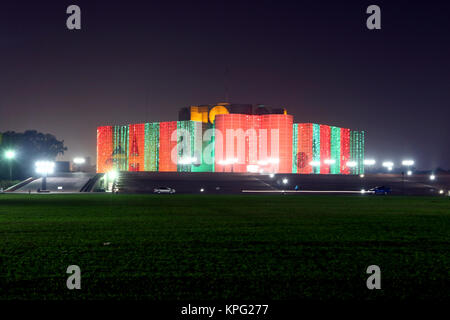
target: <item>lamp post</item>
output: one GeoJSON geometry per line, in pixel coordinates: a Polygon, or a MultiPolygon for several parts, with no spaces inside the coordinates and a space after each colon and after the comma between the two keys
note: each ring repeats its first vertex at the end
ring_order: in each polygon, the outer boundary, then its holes
{"type": "MultiPolygon", "coordinates": [[[[410,167],[414,165],[414,160],[403,160],[402,163],[402,165],[406,167],[409,170],[407,171],[408,173],[409,176],[411,171],[410,170],[409,171],[410,167]]],[[[404,188],[405,174],[404,170],[402,170],[402,192],[404,195],[404,188]]]]}
{"type": "Polygon", "coordinates": [[[53,161],[37,161],[35,164],[36,168],[36,171],[38,174],[42,174],[42,178],[41,191],[47,191],[47,185],[46,181],[48,174],[50,174],[54,172],[54,168],[55,164],[53,161]]]}
{"type": "Polygon", "coordinates": [[[83,164],[85,164],[86,161],[85,158],[81,157],[75,157],[73,160],[73,164],[75,165],[74,168],[75,166],[75,171],[81,171],[81,168],[83,164]]]}
{"type": "Polygon", "coordinates": [[[15,151],[11,150],[9,150],[5,152],[5,157],[9,162],[9,169],[10,181],[12,181],[12,161],[15,157],[15,151]]]}

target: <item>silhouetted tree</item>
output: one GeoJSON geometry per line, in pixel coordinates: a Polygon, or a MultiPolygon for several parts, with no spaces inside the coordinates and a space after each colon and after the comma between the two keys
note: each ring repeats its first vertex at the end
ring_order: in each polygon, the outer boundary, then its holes
{"type": "Polygon", "coordinates": [[[5,151],[10,149],[16,151],[16,157],[13,161],[13,174],[15,178],[23,178],[34,174],[34,165],[35,161],[44,159],[47,160],[54,160],[59,154],[63,154],[68,149],[64,145],[64,141],[57,140],[55,136],[51,134],[46,134],[33,130],[28,130],[22,133],[17,133],[13,131],[3,132],[0,146],[1,152],[1,168],[0,173],[2,178],[6,178],[8,170],[7,169],[9,164],[3,157],[5,151]]]}

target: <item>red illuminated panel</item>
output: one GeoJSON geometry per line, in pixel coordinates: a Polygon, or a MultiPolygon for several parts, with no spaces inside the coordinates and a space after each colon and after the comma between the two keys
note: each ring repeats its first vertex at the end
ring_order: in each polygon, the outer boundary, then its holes
{"type": "Polygon", "coordinates": [[[325,163],[324,160],[330,159],[331,157],[331,130],[330,126],[324,125],[320,125],[320,156],[321,162],[320,173],[323,174],[329,174],[330,172],[330,165],[325,163]]]}
{"type": "Polygon", "coordinates": [[[341,155],[340,162],[341,174],[350,174],[350,169],[347,165],[347,162],[350,161],[350,129],[342,128],[341,129],[341,155]]]}
{"type": "Polygon", "coordinates": [[[144,171],[145,161],[145,151],[144,153],[145,145],[145,124],[133,124],[129,126],[129,142],[128,144],[129,148],[128,152],[129,156],[129,171],[144,171]]]}
{"type": "Polygon", "coordinates": [[[113,126],[103,126],[97,128],[97,173],[103,173],[107,172],[112,169],[113,137],[113,126]]]}
{"type": "Polygon", "coordinates": [[[248,165],[258,166],[260,170],[267,172],[275,172],[290,173],[292,170],[292,131],[293,117],[289,115],[280,115],[276,114],[266,115],[227,114],[225,115],[218,115],[215,119],[216,136],[215,143],[215,172],[248,172],[248,165]],[[218,138],[218,134],[222,136],[222,139],[218,138]]]}
{"type": "Polygon", "coordinates": [[[298,151],[299,149],[298,158],[298,172],[304,174],[309,174],[313,173],[313,169],[310,163],[313,159],[313,123],[298,123],[298,151]]]}
{"type": "MultiPolygon", "coordinates": [[[[215,127],[216,131],[215,144],[215,172],[247,172],[247,165],[249,162],[249,152],[250,138],[246,135],[247,129],[249,129],[254,122],[256,116],[240,114],[223,114],[215,116],[215,127]],[[222,139],[218,138],[218,134],[222,136],[222,139]]],[[[251,149],[257,149],[256,147],[251,149]]]]}
{"type": "Polygon", "coordinates": [[[170,171],[177,172],[177,166],[176,159],[173,159],[176,161],[172,161],[171,154],[174,147],[175,149],[177,144],[176,137],[177,124],[176,120],[171,122],[160,122],[159,151],[159,171],[170,171]],[[173,132],[175,132],[175,137],[174,141],[170,140],[173,132]]]}
{"type": "Polygon", "coordinates": [[[292,141],[293,137],[292,135],[293,117],[290,115],[270,114],[261,116],[261,128],[267,130],[268,151],[267,154],[270,160],[276,160],[276,163],[272,164],[274,172],[283,173],[292,173],[292,141]]]}

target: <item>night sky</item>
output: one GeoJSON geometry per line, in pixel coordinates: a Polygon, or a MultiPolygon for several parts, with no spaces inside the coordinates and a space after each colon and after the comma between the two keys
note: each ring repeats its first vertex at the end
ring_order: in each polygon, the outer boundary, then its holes
{"type": "Polygon", "coordinates": [[[366,131],[366,156],[398,163],[405,158],[414,158],[419,168],[450,168],[450,102],[450,1],[244,1],[77,1],[42,1],[3,1],[0,10],[0,131],[35,129],[65,140],[68,150],[63,158],[69,159],[76,155],[90,156],[95,160],[96,126],[105,125],[177,120],[179,108],[190,105],[211,104],[224,101],[227,82],[229,102],[260,104],[276,107],[285,107],[295,118],[295,122],[312,122],[333,125],[366,131]],[[80,5],[82,13],[82,31],[71,31],[66,28],[66,7],[71,4],[80,5]],[[374,3],[381,7],[382,29],[371,31],[366,28],[366,7],[374,3]]]}

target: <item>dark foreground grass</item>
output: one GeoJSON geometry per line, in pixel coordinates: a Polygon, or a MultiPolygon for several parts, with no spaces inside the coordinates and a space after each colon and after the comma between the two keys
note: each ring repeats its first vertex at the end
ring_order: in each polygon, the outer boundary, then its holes
{"type": "Polygon", "coordinates": [[[173,196],[103,195],[0,195],[0,299],[146,299],[157,300],[270,299],[373,300],[422,299],[449,300],[450,202],[448,198],[414,197],[302,196],[235,196],[179,195],[173,196]],[[82,289],[69,291],[66,287],[66,267],[74,264],[80,266],[82,273],[82,289]],[[366,285],[366,267],[373,264],[381,266],[382,290],[367,290],[366,285]]]}

